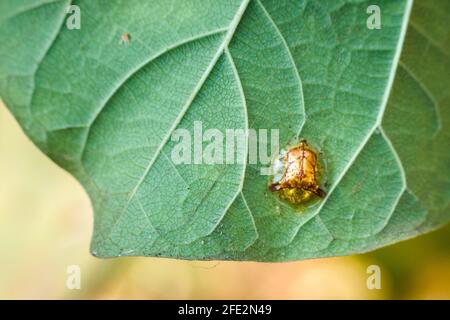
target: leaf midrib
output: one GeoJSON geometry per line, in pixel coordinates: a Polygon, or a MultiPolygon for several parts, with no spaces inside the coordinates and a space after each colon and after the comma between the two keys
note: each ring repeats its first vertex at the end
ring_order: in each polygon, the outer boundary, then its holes
{"type": "MultiPolygon", "coordinates": [[[[192,93],[171,127],[156,150],[154,155],[150,161],[138,182],[131,192],[127,202],[123,209],[115,220],[106,238],[104,239],[110,239],[113,232],[117,224],[121,217],[127,210],[153,165],[160,154],[163,148],[167,143],[175,129],[176,129],[190,107],[195,98],[209,76],[220,57],[224,54],[244,14],[247,7],[251,0],[243,0],[232,20],[228,28],[228,30],[221,44],[218,48],[210,63],[195,87],[192,93]]],[[[237,191],[235,195],[228,205],[224,210],[224,214],[232,204],[240,192],[241,191],[245,174],[243,174],[237,191]]]]}

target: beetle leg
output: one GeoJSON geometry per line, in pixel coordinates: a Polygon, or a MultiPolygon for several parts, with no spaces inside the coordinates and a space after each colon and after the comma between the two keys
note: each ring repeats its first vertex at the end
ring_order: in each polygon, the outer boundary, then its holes
{"type": "Polygon", "coordinates": [[[319,188],[313,192],[315,193],[315,194],[320,197],[323,198],[326,196],[326,192],[320,188],[319,188]]]}
{"type": "Polygon", "coordinates": [[[277,191],[282,189],[281,185],[278,183],[273,183],[275,184],[271,184],[269,187],[269,190],[273,192],[273,191],[277,191]]]}

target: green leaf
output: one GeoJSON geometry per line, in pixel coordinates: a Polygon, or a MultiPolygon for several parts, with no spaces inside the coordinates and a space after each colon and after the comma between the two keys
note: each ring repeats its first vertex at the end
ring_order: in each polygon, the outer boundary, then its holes
{"type": "Polygon", "coordinates": [[[447,25],[450,11],[449,1],[377,1],[381,11],[381,29],[369,29],[366,24],[370,1],[356,0],[323,1],[269,0],[79,1],[35,0],[3,0],[0,4],[0,95],[31,140],[55,162],[73,174],[85,186],[96,212],[91,252],[98,257],[129,255],[162,256],[187,259],[213,259],[282,261],[351,254],[372,250],[437,228],[450,220],[450,33],[447,25]],[[285,203],[267,189],[269,178],[260,172],[263,165],[247,163],[249,140],[235,153],[235,164],[175,164],[171,156],[177,145],[172,134],[182,128],[194,136],[194,128],[199,121],[204,132],[213,128],[225,133],[227,129],[278,129],[282,148],[303,137],[319,148],[325,161],[326,197],[299,209],[285,203]],[[66,28],[68,5],[78,5],[81,13],[81,30],[66,28]]]}

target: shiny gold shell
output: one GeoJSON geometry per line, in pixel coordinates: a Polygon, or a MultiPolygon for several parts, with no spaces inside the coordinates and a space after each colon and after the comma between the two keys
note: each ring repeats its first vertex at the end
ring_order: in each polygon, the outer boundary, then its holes
{"type": "Polygon", "coordinates": [[[280,181],[270,184],[269,190],[273,192],[278,192],[280,197],[294,204],[298,204],[306,201],[310,199],[315,195],[323,198],[326,194],[319,186],[319,168],[317,155],[315,151],[309,147],[306,140],[302,140],[299,145],[289,149],[284,157],[284,172],[280,181]]]}

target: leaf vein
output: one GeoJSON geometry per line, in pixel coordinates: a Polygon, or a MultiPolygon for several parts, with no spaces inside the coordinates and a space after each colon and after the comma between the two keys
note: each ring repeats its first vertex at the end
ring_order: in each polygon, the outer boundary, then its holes
{"type": "Polygon", "coordinates": [[[377,119],[373,127],[368,132],[366,136],[355,151],[355,152],[334,183],[318,208],[312,215],[301,224],[300,224],[290,242],[291,243],[298,233],[304,224],[319,214],[322,209],[323,208],[334,191],[356,160],[374,132],[380,126],[388,100],[390,93],[392,89],[397,67],[400,60],[401,49],[403,45],[407,28],[412,5],[412,0],[409,0],[406,5],[405,12],[400,34],[398,41],[394,58],[392,64],[392,68],[381,104],[377,119]]]}

